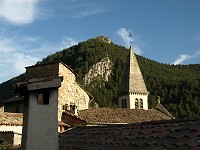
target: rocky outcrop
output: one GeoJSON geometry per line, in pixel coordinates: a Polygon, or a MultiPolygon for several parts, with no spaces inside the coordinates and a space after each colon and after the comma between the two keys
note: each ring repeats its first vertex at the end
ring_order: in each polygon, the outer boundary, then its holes
{"type": "Polygon", "coordinates": [[[99,62],[92,66],[88,73],[85,75],[84,80],[84,81],[86,85],[90,84],[93,80],[97,79],[101,79],[103,81],[107,82],[109,77],[110,76],[112,72],[113,64],[111,60],[110,60],[108,56],[105,58],[104,58],[99,62]]]}
{"type": "Polygon", "coordinates": [[[101,42],[107,43],[111,43],[112,42],[108,37],[104,36],[99,36],[93,39],[96,39],[101,42]]]}

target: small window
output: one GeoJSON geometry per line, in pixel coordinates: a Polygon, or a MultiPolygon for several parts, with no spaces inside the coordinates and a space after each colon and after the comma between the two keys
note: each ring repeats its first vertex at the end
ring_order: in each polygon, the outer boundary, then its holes
{"type": "Polygon", "coordinates": [[[48,105],[49,103],[50,94],[49,91],[45,90],[41,91],[38,93],[37,99],[37,103],[40,105],[48,105]]]}
{"type": "Polygon", "coordinates": [[[140,109],[143,109],[143,101],[144,100],[140,99],[140,109]]]}
{"type": "Polygon", "coordinates": [[[138,100],[136,97],[135,102],[135,109],[139,109],[138,100]]]}

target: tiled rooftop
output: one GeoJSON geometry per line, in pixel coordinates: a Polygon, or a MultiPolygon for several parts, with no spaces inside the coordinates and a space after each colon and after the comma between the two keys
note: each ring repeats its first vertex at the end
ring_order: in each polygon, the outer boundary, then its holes
{"type": "Polygon", "coordinates": [[[11,125],[22,126],[23,122],[23,114],[19,113],[11,113],[3,112],[5,113],[0,113],[0,125],[11,125]]]}
{"type": "Polygon", "coordinates": [[[133,93],[148,93],[143,77],[135,55],[132,48],[130,48],[130,52],[127,58],[126,64],[124,69],[122,78],[122,82],[120,86],[119,94],[126,94],[130,92],[133,93]]]}
{"type": "Polygon", "coordinates": [[[190,118],[167,120],[146,122],[133,124],[119,125],[94,126],[80,126],[73,129],[60,134],[59,137],[59,150],[70,150],[75,149],[84,150],[115,149],[115,150],[122,149],[146,150],[169,149],[182,149],[180,150],[189,149],[200,149],[200,117],[193,117],[195,118],[190,118]]]}
{"type": "Polygon", "coordinates": [[[13,102],[21,102],[25,99],[24,98],[23,96],[15,96],[11,98],[1,102],[3,104],[13,102]]]}
{"type": "Polygon", "coordinates": [[[79,117],[83,120],[84,120],[88,123],[129,123],[142,122],[156,120],[167,120],[172,119],[171,116],[169,116],[162,112],[156,109],[151,109],[147,110],[139,109],[135,110],[119,108],[111,109],[113,108],[93,108],[85,110],[80,110],[79,113],[79,117]]]}
{"type": "MultiPolygon", "coordinates": [[[[0,125],[9,125],[22,126],[23,124],[23,114],[21,113],[13,113],[3,112],[5,113],[0,113],[0,125]]],[[[60,126],[64,126],[69,127],[71,126],[61,121],[58,121],[58,125],[60,126]]]]}

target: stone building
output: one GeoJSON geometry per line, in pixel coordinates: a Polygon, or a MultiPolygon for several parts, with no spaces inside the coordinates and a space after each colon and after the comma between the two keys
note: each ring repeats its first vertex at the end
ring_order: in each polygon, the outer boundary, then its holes
{"type": "Polygon", "coordinates": [[[118,93],[119,97],[118,98],[119,106],[120,108],[139,109],[143,109],[147,110],[148,108],[148,92],[142,74],[132,47],[130,47],[130,52],[127,58],[127,59],[123,73],[122,79],[121,82],[120,89],[118,93]]]}
{"type": "MultiPolygon", "coordinates": [[[[63,63],[64,62],[58,61],[60,62],[54,62],[45,64],[37,65],[26,67],[26,71],[25,75],[27,80],[32,79],[43,78],[50,77],[63,76],[62,86],[58,89],[58,120],[61,121],[62,114],[65,110],[69,110],[73,112],[73,113],[77,113],[79,109],[80,110],[88,109],[90,99],[92,99],[92,96],[83,89],[76,81],[76,74],[70,67],[63,63]]],[[[4,101],[0,104],[0,107],[1,111],[15,113],[23,113],[24,109],[24,97],[16,96],[4,101]]]]}
{"type": "MultiPolygon", "coordinates": [[[[51,77],[62,76],[63,78],[61,85],[58,90],[58,120],[61,121],[62,116],[62,112],[66,111],[64,110],[69,110],[75,113],[80,110],[88,109],[89,102],[92,97],[76,82],[76,74],[70,67],[63,63],[64,62],[58,61],[60,62],[46,63],[48,64],[37,65],[26,67],[26,78],[27,80],[41,78],[51,77]]],[[[4,111],[12,112],[16,113],[17,112],[19,113],[24,111],[23,107],[21,107],[23,101],[23,97],[18,97],[16,96],[4,102],[4,111]]]]}

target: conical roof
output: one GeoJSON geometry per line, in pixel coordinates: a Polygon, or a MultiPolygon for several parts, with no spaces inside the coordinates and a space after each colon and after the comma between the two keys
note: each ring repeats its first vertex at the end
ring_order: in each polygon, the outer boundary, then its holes
{"type": "Polygon", "coordinates": [[[119,93],[121,96],[121,94],[136,93],[141,93],[145,94],[148,93],[143,77],[139,66],[135,55],[133,51],[132,47],[130,47],[130,52],[127,58],[126,64],[123,72],[123,76],[121,82],[119,93]]]}

